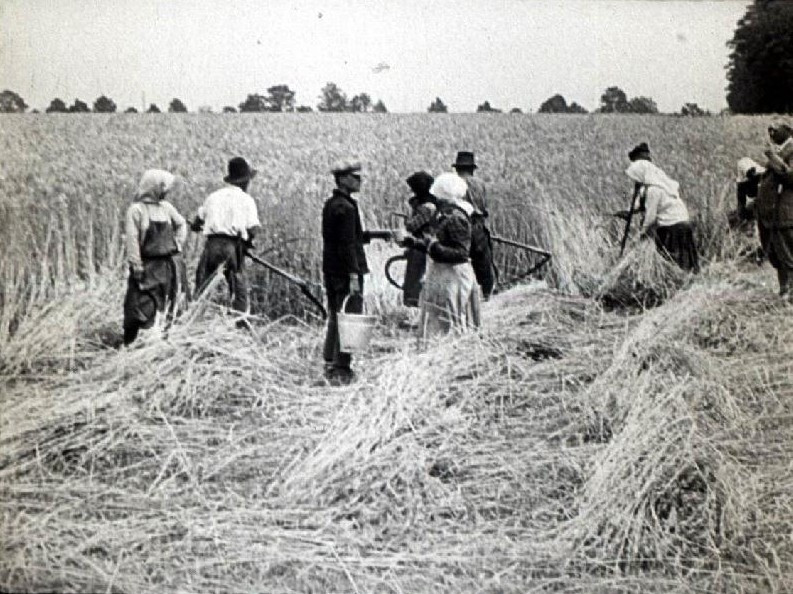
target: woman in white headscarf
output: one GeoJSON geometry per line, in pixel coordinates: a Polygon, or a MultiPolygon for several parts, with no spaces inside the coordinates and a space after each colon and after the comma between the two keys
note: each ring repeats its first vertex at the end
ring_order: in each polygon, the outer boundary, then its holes
{"type": "Polygon", "coordinates": [[[658,251],[678,264],[681,268],[695,273],[699,271],[698,255],[687,208],[680,195],[678,182],[668,177],[666,173],[646,158],[631,152],[633,161],[626,171],[626,175],[636,183],[638,199],[644,204],[645,211],[642,227],[643,235],[654,238],[658,251]]]}
{"type": "Polygon", "coordinates": [[[186,221],[165,198],[175,181],[175,176],[167,171],[152,169],[144,172],[139,184],[135,199],[126,212],[126,240],[127,256],[130,269],[127,292],[124,302],[124,343],[128,345],[135,340],[140,329],[150,328],[154,323],[157,313],[167,312],[169,318],[173,315],[177,302],[188,298],[188,288],[184,263],[180,255],[187,233],[186,221]]]}
{"type": "Polygon", "coordinates": [[[436,198],[437,214],[433,223],[434,237],[420,239],[410,236],[406,238],[404,245],[426,252],[429,256],[420,297],[420,311],[419,332],[422,339],[454,331],[465,331],[480,326],[480,292],[470,260],[472,205],[464,200],[467,190],[466,182],[455,173],[443,173],[435,179],[429,193],[436,198]]]}
{"type": "Polygon", "coordinates": [[[737,163],[736,191],[737,205],[737,216],[740,222],[754,220],[754,201],[757,196],[759,182],[765,170],[765,169],[752,159],[747,157],[742,157],[737,163]]]}

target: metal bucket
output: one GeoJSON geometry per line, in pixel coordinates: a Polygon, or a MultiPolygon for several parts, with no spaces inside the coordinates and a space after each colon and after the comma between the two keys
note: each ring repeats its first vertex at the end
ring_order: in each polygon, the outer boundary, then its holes
{"type": "Polygon", "coordinates": [[[340,348],[340,352],[351,353],[358,353],[366,350],[370,343],[377,317],[377,316],[365,314],[346,313],[345,310],[349,295],[343,301],[341,309],[337,314],[337,320],[340,348]]]}

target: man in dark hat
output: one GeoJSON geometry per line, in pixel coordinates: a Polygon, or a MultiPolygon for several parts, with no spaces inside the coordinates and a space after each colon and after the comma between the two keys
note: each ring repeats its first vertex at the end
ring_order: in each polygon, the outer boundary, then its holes
{"type": "Polygon", "coordinates": [[[459,151],[455,161],[452,166],[460,177],[466,182],[468,189],[465,199],[474,206],[474,213],[471,218],[472,237],[470,257],[477,281],[482,290],[483,297],[486,301],[491,295],[495,285],[495,269],[492,259],[492,244],[487,223],[488,213],[486,186],[482,181],[474,177],[474,173],[477,168],[473,152],[468,151],[459,151]]]}
{"type": "Polygon", "coordinates": [[[248,286],[244,266],[244,253],[251,245],[260,225],[255,201],[247,192],[250,181],[258,174],[242,157],[234,157],[228,163],[228,175],[224,177],[226,186],[210,194],[199,209],[196,217],[191,226],[193,231],[203,231],[206,240],[196,273],[196,282],[197,292],[202,291],[215,271],[221,266],[225,265],[224,273],[232,300],[232,308],[245,313],[248,309],[248,286]]]}
{"type": "Polygon", "coordinates": [[[345,299],[349,296],[345,311],[349,313],[362,313],[363,307],[364,275],[369,272],[363,245],[369,241],[369,236],[364,232],[357,201],[353,196],[361,188],[361,163],[345,161],[337,164],[331,169],[336,185],[331,197],[325,202],[322,213],[323,257],[323,278],[327,296],[329,318],[324,346],[325,373],[328,379],[344,383],[351,381],[354,376],[351,366],[351,355],[340,351],[337,314],[340,310],[345,299]]]}

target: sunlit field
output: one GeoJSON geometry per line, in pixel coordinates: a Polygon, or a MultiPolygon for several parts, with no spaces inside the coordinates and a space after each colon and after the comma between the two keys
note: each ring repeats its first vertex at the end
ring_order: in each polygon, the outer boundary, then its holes
{"type": "MultiPolygon", "coordinates": [[[[761,157],[769,118],[493,115],[3,115],[0,147],[0,591],[209,592],[784,592],[793,589],[793,368],[791,308],[778,299],[773,272],[748,257],[758,240],[727,229],[727,212],[734,207],[734,165],[739,156],[761,157]],[[322,321],[296,288],[254,268],[253,331],[238,330],[218,282],[166,332],[155,327],[129,349],[118,349],[125,271],[121,221],[143,170],[157,166],[182,176],[171,200],[188,219],[222,180],[228,158],[241,155],[260,171],[250,188],[265,226],[255,251],[310,283],[320,298],[320,211],[332,189],[331,164],[340,158],[359,158],[364,164],[361,200],[367,227],[392,227],[409,194],[404,178],[419,169],[441,174],[461,149],[473,150],[490,194],[493,232],[548,249],[554,257],[536,278],[517,279],[533,262],[517,249],[495,246],[503,286],[484,308],[481,332],[440,340],[420,349],[403,323],[408,314],[383,274],[383,263],[401,249],[383,242],[368,247],[367,307],[380,318],[370,352],[354,359],[359,378],[352,386],[332,387],[322,380],[322,321]],[[632,239],[624,258],[617,258],[623,222],[609,215],[628,206],[627,151],[641,141],[649,142],[655,162],[677,180],[694,219],[704,272],[690,277],[660,259],[650,243],[632,239]]],[[[185,251],[192,271],[200,254],[201,238],[192,234],[185,251]]]]}
{"type": "MultiPolygon", "coordinates": [[[[105,269],[118,269],[123,262],[120,225],[142,171],[152,167],[168,169],[184,178],[170,200],[190,219],[209,192],[221,186],[228,158],[241,154],[261,171],[250,189],[258,204],[265,229],[260,244],[274,262],[317,281],[320,251],[319,222],[322,203],[332,190],[331,164],[342,157],[359,157],[365,165],[362,197],[368,226],[390,226],[390,212],[404,212],[408,189],[403,179],[420,168],[435,174],[449,170],[457,149],[475,150],[480,167],[478,173],[489,185],[493,207],[492,228],[500,235],[557,248],[556,267],[567,272],[578,263],[566,259],[569,240],[580,244],[580,229],[566,237],[549,237],[552,217],[568,228],[582,222],[586,232],[616,231],[607,214],[627,205],[626,152],[641,140],[649,142],[657,163],[681,183],[684,197],[704,224],[702,241],[707,255],[718,248],[710,218],[728,189],[734,161],[748,151],[762,148],[764,125],[748,118],[713,118],[487,115],[371,115],[277,114],[269,115],[165,114],[159,115],[33,115],[3,117],[2,137],[4,158],[0,164],[0,241],[4,287],[15,286],[24,277],[31,291],[49,295],[49,286],[86,279],[105,269]]],[[[499,249],[505,278],[522,267],[517,250],[499,249]]],[[[199,251],[198,236],[193,236],[186,256],[194,262],[199,251]]],[[[584,246],[587,260],[605,246],[594,244],[584,246]]],[[[261,307],[264,312],[279,308],[281,299],[261,307]]]]}

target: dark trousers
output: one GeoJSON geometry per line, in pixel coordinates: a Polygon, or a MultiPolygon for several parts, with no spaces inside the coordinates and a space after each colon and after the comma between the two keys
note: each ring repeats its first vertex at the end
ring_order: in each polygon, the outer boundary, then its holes
{"type": "MultiPolygon", "coordinates": [[[[347,371],[351,369],[351,354],[340,352],[337,314],[340,310],[345,298],[349,295],[350,275],[336,275],[324,274],[324,281],[328,305],[328,321],[323,354],[326,364],[337,370],[347,371]]],[[[345,311],[352,313],[363,313],[363,288],[364,284],[363,275],[359,275],[358,279],[360,291],[360,297],[351,297],[346,306],[345,311]]]]}
{"type": "Polygon", "coordinates": [[[225,265],[224,274],[232,301],[233,309],[243,312],[248,310],[248,285],[244,265],[244,254],[241,239],[229,236],[208,236],[196,272],[196,291],[199,295],[205,288],[212,276],[220,266],[225,265]]]}
{"type": "Polygon", "coordinates": [[[680,268],[695,273],[699,272],[698,254],[692,228],[689,223],[678,223],[670,226],[659,226],[655,228],[655,242],[657,250],[666,257],[677,263],[680,268]]]}
{"type": "Polygon", "coordinates": [[[472,237],[470,256],[477,282],[481,288],[484,298],[488,299],[492,293],[495,285],[495,271],[492,260],[492,246],[490,237],[490,233],[485,224],[484,218],[475,215],[472,219],[471,227],[472,237]]]}
{"type": "Polygon", "coordinates": [[[418,307],[422,285],[422,281],[426,268],[426,254],[416,249],[408,249],[406,252],[407,260],[403,283],[403,304],[408,307],[418,307]]]}
{"type": "Polygon", "coordinates": [[[771,228],[758,221],[758,228],[762,247],[771,264],[777,271],[779,286],[780,295],[788,295],[793,293],[793,228],[771,228]]]}
{"type": "Polygon", "coordinates": [[[131,344],[136,338],[140,329],[147,329],[153,326],[157,312],[166,313],[166,324],[174,317],[176,302],[182,293],[189,300],[186,272],[183,260],[178,255],[167,257],[143,260],[144,273],[141,280],[135,280],[131,272],[128,279],[128,284],[123,307],[124,319],[123,318],[124,344],[131,344]]]}

